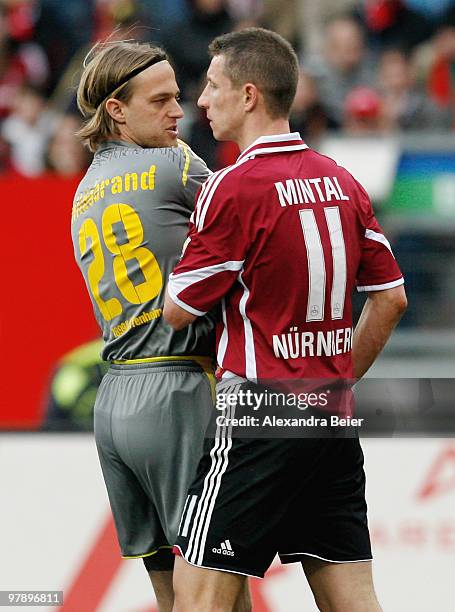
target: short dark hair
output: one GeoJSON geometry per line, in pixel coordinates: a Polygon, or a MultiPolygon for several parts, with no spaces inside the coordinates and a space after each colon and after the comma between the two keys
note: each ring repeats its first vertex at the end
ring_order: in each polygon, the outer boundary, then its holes
{"type": "Polygon", "coordinates": [[[225,56],[225,72],[236,88],[244,84],[250,82],[257,86],[264,96],[267,113],[273,118],[288,117],[295,96],[299,74],[299,66],[297,56],[290,43],[274,31],[253,27],[219,36],[209,46],[209,51],[212,57],[220,55],[225,56]]]}

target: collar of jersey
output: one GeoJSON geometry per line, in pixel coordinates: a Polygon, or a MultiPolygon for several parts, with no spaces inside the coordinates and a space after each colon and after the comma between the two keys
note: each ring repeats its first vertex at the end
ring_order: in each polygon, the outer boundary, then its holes
{"type": "MultiPolygon", "coordinates": [[[[132,143],[120,139],[118,140],[107,140],[102,142],[97,149],[96,153],[100,152],[105,151],[111,148],[120,147],[130,148],[137,149],[146,149],[146,147],[142,147],[138,144],[132,143]]],[[[154,148],[177,148],[181,145],[188,146],[184,142],[179,139],[178,142],[179,144],[172,147],[151,147],[154,148]]]]}
{"type": "Polygon", "coordinates": [[[97,149],[97,153],[103,151],[105,151],[111,148],[119,147],[132,148],[141,148],[139,145],[127,142],[128,141],[118,140],[107,140],[102,142],[97,149]]]}
{"type": "Polygon", "coordinates": [[[290,133],[264,136],[262,136],[257,139],[246,149],[241,153],[236,162],[244,161],[247,158],[253,157],[257,155],[271,154],[279,152],[297,151],[307,149],[308,147],[301,138],[299,132],[294,132],[290,133]]]}

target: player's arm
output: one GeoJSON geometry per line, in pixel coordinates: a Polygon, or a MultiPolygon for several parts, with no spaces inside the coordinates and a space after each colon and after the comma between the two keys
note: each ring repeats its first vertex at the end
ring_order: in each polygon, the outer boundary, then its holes
{"type": "Polygon", "coordinates": [[[358,201],[360,218],[363,228],[363,234],[361,246],[362,250],[361,259],[356,281],[358,291],[367,293],[367,299],[353,335],[353,356],[354,376],[359,379],[367,372],[383,348],[407,307],[407,301],[405,291],[403,287],[404,280],[400,269],[393,254],[391,246],[375,217],[371,203],[364,189],[358,184],[360,196],[358,201]]]}
{"type": "Polygon", "coordinates": [[[186,327],[194,321],[197,317],[175,303],[169,295],[168,291],[166,291],[165,303],[164,308],[163,315],[168,324],[178,331],[186,327]]]}
{"type": "Polygon", "coordinates": [[[367,299],[354,332],[353,341],[353,355],[354,375],[358,380],[366,373],[382,350],[407,307],[407,299],[403,285],[386,290],[369,292],[367,299]]]}
{"type": "Polygon", "coordinates": [[[181,260],[170,276],[163,314],[166,321],[176,329],[181,329],[193,321],[197,317],[205,314],[214,308],[232,287],[242,272],[247,248],[247,240],[242,230],[246,222],[240,222],[240,207],[236,193],[237,181],[227,180],[223,174],[217,172],[206,184],[200,193],[181,260]]]}
{"type": "MultiPolygon", "coordinates": [[[[202,159],[195,154],[185,142],[179,140],[179,145],[184,157],[184,168],[182,176],[182,182],[184,186],[184,196],[188,206],[192,211],[194,208],[197,194],[201,187],[209,177],[213,174],[202,159]]],[[[177,304],[171,299],[167,289],[163,314],[166,321],[176,330],[180,330],[192,323],[198,316],[189,312],[177,304]]]]}

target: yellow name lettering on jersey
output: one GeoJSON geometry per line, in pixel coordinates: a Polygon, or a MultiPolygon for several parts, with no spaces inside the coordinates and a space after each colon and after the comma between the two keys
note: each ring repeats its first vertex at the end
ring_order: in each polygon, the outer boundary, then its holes
{"type": "Polygon", "coordinates": [[[78,195],[73,205],[72,214],[72,222],[94,205],[97,202],[105,197],[107,191],[114,195],[138,191],[153,191],[155,187],[156,164],[152,164],[147,171],[141,173],[131,172],[98,181],[94,186],[78,195]]]}

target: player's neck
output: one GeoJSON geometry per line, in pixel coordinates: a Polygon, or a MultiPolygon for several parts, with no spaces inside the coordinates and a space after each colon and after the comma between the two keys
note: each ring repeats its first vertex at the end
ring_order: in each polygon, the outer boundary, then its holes
{"type": "Polygon", "coordinates": [[[113,134],[108,136],[106,140],[109,141],[125,142],[125,143],[137,146],[141,146],[126,134],[122,133],[118,133],[120,134],[113,134]]]}
{"type": "Polygon", "coordinates": [[[241,152],[251,145],[256,140],[262,136],[290,133],[290,128],[288,119],[283,118],[271,119],[268,115],[264,115],[255,117],[251,116],[247,122],[245,122],[242,132],[237,141],[239,147],[241,152]]]}

